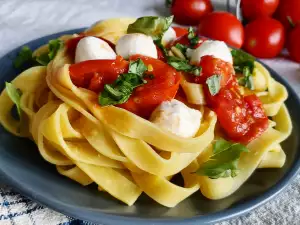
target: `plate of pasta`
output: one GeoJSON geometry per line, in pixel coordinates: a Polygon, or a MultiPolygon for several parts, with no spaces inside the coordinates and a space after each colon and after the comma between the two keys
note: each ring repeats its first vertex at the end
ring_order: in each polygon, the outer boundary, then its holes
{"type": "Polygon", "coordinates": [[[30,42],[8,54],[0,60],[1,75],[0,116],[0,174],[6,182],[30,198],[68,215],[88,221],[109,224],[128,224],[135,222],[142,224],[187,224],[212,223],[240,215],[264,203],[282,190],[299,170],[299,119],[300,104],[297,96],[290,86],[271,69],[252,56],[238,49],[232,49],[223,42],[197,36],[192,28],[172,27],[172,17],[160,17],[148,16],[139,18],[115,18],[98,22],[86,29],[73,30],[52,35],[30,42]]]}

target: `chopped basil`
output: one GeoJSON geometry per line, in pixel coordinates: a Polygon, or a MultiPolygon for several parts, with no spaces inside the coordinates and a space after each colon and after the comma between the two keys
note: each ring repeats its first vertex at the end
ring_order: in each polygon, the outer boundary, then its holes
{"type": "Polygon", "coordinates": [[[27,46],[23,46],[22,49],[21,49],[13,63],[14,67],[16,68],[20,68],[24,65],[30,63],[32,63],[33,59],[32,58],[32,50],[27,46]]]}
{"type": "Polygon", "coordinates": [[[99,101],[99,104],[103,106],[120,104],[124,103],[128,100],[132,93],[134,89],[135,88],[144,84],[148,82],[147,81],[143,79],[143,74],[147,69],[147,68],[141,59],[137,59],[136,61],[131,61],[129,65],[129,72],[125,74],[121,74],[113,84],[107,84],[104,86],[104,90],[100,93],[98,101],[99,101]]]}
{"type": "Polygon", "coordinates": [[[186,52],[188,47],[179,43],[178,43],[174,46],[179,50],[180,50],[183,55],[185,55],[186,52]]]}
{"type": "Polygon", "coordinates": [[[233,59],[233,65],[236,73],[239,73],[243,75],[243,76],[239,78],[239,84],[248,88],[251,90],[254,90],[253,78],[252,77],[253,75],[255,58],[247,53],[241,50],[233,49],[231,52],[233,59]]]}
{"type": "Polygon", "coordinates": [[[146,35],[148,35],[152,37],[154,41],[156,40],[160,40],[165,32],[166,32],[171,25],[173,20],[173,16],[167,17],[166,17],[145,16],[145,17],[138,18],[136,21],[128,26],[127,33],[142,33],[146,35]]]}
{"type": "Polygon", "coordinates": [[[212,76],[208,78],[207,77],[206,84],[208,85],[209,91],[212,96],[217,95],[220,90],[220,85],[222,76],[220,75],[214,75],[212,76]]]}
{"type": "Polygon", "coordinates": [[[200,165],[199,169],[195,172],[199,175],[203,176],[207,176],[213,179],[229,177],[233,177],[237,176],[238,172],[238,163],[240,156],[241,152],[250,152],[244,145],[237,143],[230,142],[222,139],[216,141],[213,145],[213,155],[209,159],[209,160],[200,165]]]}
{"type": "Polygon", "coordinates": [[[168,56],[167,58],[167,62],[170,66],[174,67],[177,71],[182,71],[191,73],[196,76],[200,76],[202,68],[200,66],[196,66],[190,65],[188,60],[177,58],[179,57],[172,56],[168,56]]]}
{"type": "Polygon", "coordinates": [[[188,32],[188,38],[190,42],[191,47],[192,47],[196,46],[199,42],[199,38],[195,33],[192,27],[189,27],[188,32]]]}
{"type": "Polygon", "coordinates": [[[21,105],[20,101],[22,94],[21,90],[19,89],[17,89],[13,86],[14,85],[8,82],[5,83],[6,87],[6,91],[8,95],[12,101],[16,106],[19,117],[20,119],[21,117],[22,112],[21,109],[21,105]]]}
{"type": "Polygon", "coordinates": [[[147,67],[140,58],[135,61],[131,61],[130,60],[129,69],[128,73],[132,73],[137,74],[141,76],[146,70],[147,72],[147,67]]]}
{"type": "Polygon", "coordinates": [[[13,63],[16,68],[20,68],[27,64],[34,64],[38,63],[38,64],[46,66],[55,56],[62,45],[63,43],[62,41],[58,39],[53,39],[55,40],[50,40],[48,43],[48,52],[42,54],[36,57],[34,57],[32,56],[33,52],[32,51],[28,46],[24,46],[18,54],[16,58],[13,63]]]}
{"type": "Polygon", "coordinates": [[[49,51],[45,53],[40,55],[41,56],[36,57],[36,61],[42,65],[46,65],[54,58],[58,51],[61,47],[63,43],[62,41],[58,39],[53,39],[55,40],[50,40],[48,43],[48,47],[49,51]]]}

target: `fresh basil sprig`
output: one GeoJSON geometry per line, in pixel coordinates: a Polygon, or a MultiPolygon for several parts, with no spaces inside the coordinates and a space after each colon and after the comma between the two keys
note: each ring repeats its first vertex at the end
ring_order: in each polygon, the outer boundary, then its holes
{"type": "Polygon", "coordinates": [[[21,68],[25,65],[37,65],[35,64],[43,65],[47,65],[55,56],[60,48],[63,44],[62,40],[57,39],[53,39],[55,40],[50,40],[48,44],[48,51],[36,57],[33,57],[33,53],[31,49],[27,46],[23,46],[23,48],[21,49],[13,63],[15,68],[21,68]]]}
{"type": "Polygon", "coordinates": [[[178,71],[182,71],[190,73],[196,76],[200,76],[202,68],[199,66],[190,65],[188,60],[177,58],[179,57],[172,56],[168,56],[167,59],[167,63],[178,71]]]}
{"type": "Polygon", "coordinates": [[[22,112],[21,107],[20,99],[21,99],[22,94],[21,90],[14,87],[13,84],[12,84],[8,82],[5,83],[6,88],[7,89],[5,89],[8,95],[12,101],[16,106],[19,118],[21,119],[22,112]]]}
{"type": "Polygon", "coordinates": [[[208,85],[209,91],[212,96],[216,95],[220,91],[221,85],[221,80],[222,76],[220,75],[214,75],[212,76],[208,78],[207,77],[206,84],[208,85]]]}
{"type": "Polygon", "coordinates": [[[253,75],[255,58],[249,54],[241,50],[233,49],[231,52],[233,59],[233,65],[236,73],[239,73],[243,75],[243,76],[238,79],[239,84],[248,88],[251,90],[254,90],[253,75]]]}
{"type": "Polygon", "coordinates": [[[147,69],[146,65],[145,65],[141,59],[138,59],[135,61],[130,62],[129,68],[129,72],[125,74],[121,74],[113,84],[107,84],[104,86],[104,90],[100,93],[98,101],[99,101],[99,104],[103,106],[121,104],[127,102],[132,93],[135,88],[144,84],[148,82],[143,78],[143,74],[147,69]]]}
{"type": "Polygon", "coordinates": [[[240,154],[243,152],[250,152],[244,145],[237,143],[230,142],[222,139],[216,141],[213,145],[213,155],[209,159],[209,160],[200,165],[199,169],[195,173],[202,176],[207,176],[212,179],[222,178],[229,177],[233,177],[237,176],[238,172],[238,162],[240,158],[240,154]]]}
{"type": "Polygon", "coordinates": [[[138,18],[136,21],[128,26],[127,33],[142,33],[144,34],[152,37],[154,41],[159,40],[161,39],[163,35],[168,29],[171,25],[173,20],[173,16],[167,17],[166,17],[145,16],[145,17],[138,18]]]}
{"type": "Polygon", "coordinates": [[[191,47],[192,47],[196,46],[199,42],[199,38],[195,33],[193,28],[191,27],[189,27],[188,30],[188,38],[190,42],[191,47]]]}

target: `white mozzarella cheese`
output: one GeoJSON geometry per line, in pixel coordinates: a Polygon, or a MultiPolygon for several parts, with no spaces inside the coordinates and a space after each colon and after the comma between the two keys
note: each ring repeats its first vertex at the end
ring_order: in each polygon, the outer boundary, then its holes
{"type": "Polygon", "coordinates": [[[226,62],[233,63],[233,61],[230,49],[227,46],[223,41],[217,41],[207,40],[202,43],[199,47],[193,50],[188,50],[186,55],[190,56],[190,60],[191,64],[198,64],[203,56],[208,56],[206,55],[212,56],[216,58],[218,58],[226,62]]]}
{"type": "Polygon", "coordinates": [[[171,27],[169,27],[167,31],[164,34],[162,38],[162,44],[165,46],[176,39],[176,34],[175,30],[171,27]]]}
{"type": "Polygon", "coordinates": [[[113,49],[109,46],[109,44],[104,41],[100,39],[95,37],[90,36],[88,37],[82,38],[78,43],[75,54],[75,63],[76,63],[89,60],[104,59],[114,59],[116,58],[116,54],[113,49]]]}
{"type": "Polygon", "coordinates": [[[202,116],[201,111],[190,108],[183,103],[174,99],[170,101],[165,101],[160,104],[153,112],[151,116],[150,121],[157,125],[163,129],[167,130],[178,136],[187,138],[194,137],[199,129],[201,121],[202,116]]]}
{"type": "Polygon", "coordinates": [[[127,59],[131,56],[137,54],[148,56],[153,58],[157,58],[157,50],[155,45],[151,37],[143,34],[138,33],[135,33],[131,34],[127,34],[121,37],[118,41],[116,45],[116,50],[117,54],[122,56],[123,58],[127,59]]]}

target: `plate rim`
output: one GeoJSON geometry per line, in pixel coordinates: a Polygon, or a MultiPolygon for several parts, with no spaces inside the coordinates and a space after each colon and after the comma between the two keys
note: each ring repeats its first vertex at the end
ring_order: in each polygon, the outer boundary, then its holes
{"type": "MultiPolygon", "coordinates": [[[[112,224],[117,225],[130,225],[134,222],[144,225],[150,225],[159,224],[163,225],[168,224],[184,225],[208,224],[212,224],[241,216],[265,204],[282,192],[291,184],[300,170],[300,159],[295,159],[291,166],[291,167],[278,182],[266,191],[255,198],[239,204],[238,206],[233,206],[232,208],[209,214],[196,216],[189,218],[175,218],[177,219],[169,218],[162,219],[156,218],[155,219],[149,218],[140,218],[133,216],[128,217],[100,212],[87,211],[83,213],[84,207],[83,209],[77,206],[70,205],[59,202],[59,199],[51,199],[35,194],[29,186],[25,187],[20,183],[4,172],[0,165],[0,175],[6,184],[22,194],[26,197],[38,203],[51,209],[73,218],[95,223],[103,223],[108,225],[112,224]]],[[[78,28],[59,32],[43,36],[24,43],[24,44],[9,51],[0,58],[0,62],[4,58],[9,57],[11,54],[25,45],[29,45],[45,39],[49,40],[64,34],[78,33],[84,30],[86,28],[78,28]]],[[[300,100],[298,95],[289,83],[285,80],[275,71],[259,59],[255,59],[269,70],[273,78],[278,81],[286,87],[289,94],[293,96],[300,107],[300,100]]]]}

